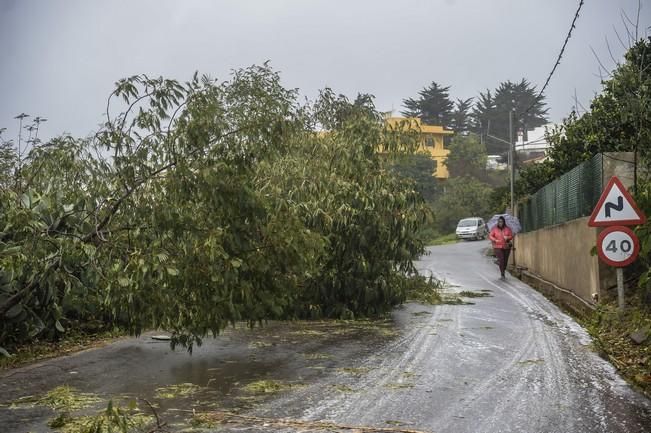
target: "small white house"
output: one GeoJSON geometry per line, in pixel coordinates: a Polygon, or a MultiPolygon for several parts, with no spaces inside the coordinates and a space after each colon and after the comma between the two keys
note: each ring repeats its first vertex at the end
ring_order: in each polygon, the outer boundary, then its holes
{"type": "Polygon", "coordinates": [[[523,140],[523,134],[519,133],[518,136],[518,140],[515,144],[515,150],[518,156],[518,160],[524,162],[540,162],[546,159],[550,146],[545,137],[546,130],[552,128],[555,124],[548,124],[528,131],[527,136],[528,134],[527,141],[523,140]]]}

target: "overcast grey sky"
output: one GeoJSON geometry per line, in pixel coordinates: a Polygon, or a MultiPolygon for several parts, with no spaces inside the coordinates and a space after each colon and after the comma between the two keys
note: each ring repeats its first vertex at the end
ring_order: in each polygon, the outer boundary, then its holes
{"type": "MultiPolygon", "coordinates": [[[[18,127],[13,117],[20,112],[47,117],[50,121],[42,126],[43,138],[65,132],[84,137],[100,124],[106,99],[118,78],[140,73],[187,80],[195,71],[226,79],[231,69],[269,61],[280,72],[286,87],[298,87],[305,96],[312,97],[325,85],[353,97],[358,92],[374,93],[379,110],[401,109],[401,102],[432,81],[451,86],[452,96],[468,98],[507,79],[516,80],[524,77],[540,87],[552,67],[578,5],[578,0],[232,0],[119,0],[0,0],[0,127],[9,127],[5,138],[16,137],[18,127]]],[[[635,19],[639,0],[586,0],[564,58],[546,92],[552,121],[560,121],[573,108],[575,92],[585,106],[600,87],[599,67],[589,47],[593,47],[606,65],[613,66],[604,38],[608,38],[614,56],[619,60],[624,52],[613,27],[624,35],[620,9],[635,19]]],[[[643,32],[651,23],[651,0],[643,0],[640,21],[643,32]]]]}

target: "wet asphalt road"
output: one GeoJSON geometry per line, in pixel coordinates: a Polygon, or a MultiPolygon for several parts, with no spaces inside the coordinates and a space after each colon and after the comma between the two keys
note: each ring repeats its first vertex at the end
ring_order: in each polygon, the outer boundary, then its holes
{"type": "MultiPolygon", "coordinates": [[[[234,410],[261,417],[332,421],[338,424],[383,427],[398,427],[440,433],[555,432],[560,433],[583,432],[651,432],[651,401],[629,388],[610,365],[590,350],[590,338],[582,328],[537,292],[513,278],[500,282],[495,265],[481,254],[485,242],[467,242],[433,248],[418,264],[419,270],[445,279],[454,290],[487,291],[493,296],[471,299],[472,305],[424,306],[410,303],[396,310],[391,321],[373,326],[325,323],[275,323],[257,330],[234,329],[202,346],[191,356],[145,337],[124,340],[106,347],[0,374],[0,402],[8,403],[23,395],[34,395],[64,383],[107,398],[145,397],[159,403],[161,415],[177,430],[188,426],[183,423],[190,410],[234,410]],[[187,381],[202,387],[198,394],[167,400],[155,400],[156,387],[187,381]],[[252,396],[243,391],[245,384],[262,379],[278,380],[293,386],[280,394],[252,396]]],[[[45,423],[54,414],[48,408],[0,408],[0,433],[19,433],[49,431],[45,423]]],[[[215,429],[221,431],[282,431],[252,424],[215,429]]]]}

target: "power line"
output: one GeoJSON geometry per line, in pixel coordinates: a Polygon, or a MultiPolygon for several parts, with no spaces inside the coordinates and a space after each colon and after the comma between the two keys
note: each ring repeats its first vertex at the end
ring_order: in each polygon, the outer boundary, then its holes
{"type": "Polygon", "coordinates": [[[560,51],[556,61],[543,86],[531,105],[528,108],[518,115],[518,117],[528,112],[535,106],[539,99],[543,94],[547,87],[552,77],[560,63],[565,50],[569,40],[575,27],[576,22],[579,16],[579,13],[584,3],[584,0],[580,0],[569,30],[560,51]]]}

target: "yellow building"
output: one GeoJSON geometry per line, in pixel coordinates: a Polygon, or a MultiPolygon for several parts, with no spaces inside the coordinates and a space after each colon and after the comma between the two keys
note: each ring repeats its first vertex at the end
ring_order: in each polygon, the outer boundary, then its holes
{"type": "Polygon", "coordinates": [[[444,147],[444,137],[452,135],[454,131],[446,130],[441,126],[436,126],[423,124],[420,118],[388,117],[385,120],[389,126],[405,128],[406,123],[409,129],[419,131],[421,136],[421,150],[429,154],[434,161],[434,171],[432,175],[439,179],[447,179],[449,174],[446,162],[450,151],[444,147]]]}

